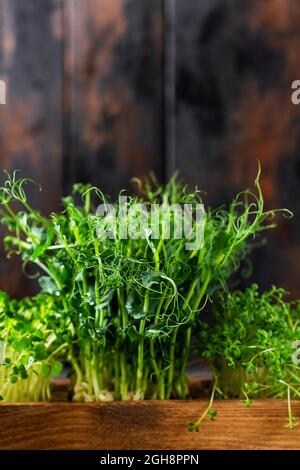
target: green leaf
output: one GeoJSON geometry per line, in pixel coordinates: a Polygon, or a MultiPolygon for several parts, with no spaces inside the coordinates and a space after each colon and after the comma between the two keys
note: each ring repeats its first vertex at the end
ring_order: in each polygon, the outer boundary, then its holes
{"type": "Polygon", "coordinates": [[[42,362],[40,366],[40,374],[43,378],[47,378],[49,376],[51,369],[46,363],[42,362]]]}
{"type": "Polygon", "coordinates": [[[30,346],[30,342],[27,338],[23,338],[23,339],[15,341],[12,344],[13,349],[17,352],[24,352],[30,346]]]}
{"type": "Polygon", "coordinates": [[[33,253],[32,258],[34,261],[40,257],[49,247],[50,246],[54,236],[54,231],[52,227],[48,227],[47,234],[47,239],[45,243],[40,245],[36,246],[33,253]]]}
{"type": "Polygon", "coordinates": [[[147,313],[142,311],[142,310],[137,309],[135,312],[133,309],[132,315],[133,319],[138,320],[146,319],[147,317],[147,313]]]}
{"type": "Polygon", "coordinates": [[[133,319],[138,320],[144,319],[147,317],[147,313],[143,312],[143,307],[140,301],[137,297],[135,293],[131,291],[128,296],[127,299],[126,304],[125,306],[128,313],[133,319]]]}
{"type": "Polygon", "coordinates": [[[22,379],[27,379],[28,377],[28,375],[24,365],[22,363],[19,368],[19,373],[22,379]]]}
{"type": "Polygon", "coordinates": [[[52,375],[55,377],[59,377],[61,374],[63,369],[63,365],[62,363],[57,361],[53,363],[51,368],[52,372],[52,375]]]}
{"type": "Polygon", "coordinates": [[[57,287],[55,283],[50,277],[46,276],[41,276],[39,279],[39,283],[44,293],[53,294],[57,291],[57,287]]]}
{"type": "Polygon", "coordinates": [[[151,328],[147,329],[145,336],[148,338],[156,338],[160,336],[161,334],[162,336],[162,331],[157,329],[152,328],[150,329],[151,328]]]}
{"type": "Polygon", "coordinates": [[[40,343],[38,344],[36,344],[34,348],[34,352],[35,360],[39,361],[43,360],[47,358],[47,351],[44,345],[40,343]]]}
{"type": "Polygon", "coordinates": [[[149,272],[151,273],[146,273],[142,274],[142,283],[146,288],[150,288],[151,286],[155,284],[159,284],[158,280],[160,277],[158,273],[154,272],[149,272]]]}
{"type": "Polygon", "coordinates": [[[189,422],[188,425],[188,431],[191,432],[199,432],[200,427],[197,423],[189,422]]]}

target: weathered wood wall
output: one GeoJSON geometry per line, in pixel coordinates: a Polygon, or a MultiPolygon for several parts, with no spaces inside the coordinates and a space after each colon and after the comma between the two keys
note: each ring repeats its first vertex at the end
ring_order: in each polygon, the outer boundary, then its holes
{"type": "MultiPolygon", "coordinates": [[[[143,176],[153,169],[163,180],[178,167],[184,180],[191,184],[196,183],[208,193],[207,202],[213,204],[227,201],[238,191],[250,185],[254,179],[257,167],[256,158],[261,160],[263,171],[262,183],[267,206],[287,206],[295,212],[294,221],[282,221],[278,233],[270,236],[271,243],[254,254],[255,276],[265,287],[273,283],[281,284],[299,297],[298,279],[300,272],[300,157],[298,153],[300,138],[300,108],[291,104],[291,82],[299,78],[300,3],[293,0],[141,0],[0,0],[0,77],[8,80],[8,105],[0,107],[0,167],[9,169],[20,168],[23,173],[40,181],[44,188],[43,194],[32,194],[32,202],[46,212],[57,209],[61,195],[67,192],[75,181],[90,181],[101,186],[105,192],[115,195],[134,175],[143,176]]],[[[18,295],[28,291],[30,287],[18,273],[18,266],[12,261],[5,261],[2,253],[0,267],[0,287],[18,295]]]]}
{"type": "Polygon", "coordinates": [[[161,0],[85,0],[66,0],[64,17],[65,35],[65,98],[65,110],[70,117],[66,127],[65,168],[65,182],[70,184],[79,179],[100,184],[105,192],[115,194],[135,175],[141,176],[153,169],[161,176],[163,165],[162,138],[163,134],[163,69],[162,4],[161,0]]]}
{"type": "Polygon", "coordinates": [[[176,0],[176,148],[176,165],[187,182],[197,183],[208,192],[208,201],[217,204],[230,199],[234,193],[249,186],[254,180],[257,169],[257,158],[262,162],[262,185],[267,207],[287,207],[294,211],[294,221],[281,220],[279,230],[269,236],[270,244],[254,253],[254,276],[264,288],[273,283],[282,285],[296,296],[300,295],[299,279],[300,271],[300,107],[291,104],[291,82],[299,77],[300,69],[299,43],[300,39],[300,3],[290,0],[252,1],[230,0],[176,0]]]}
{"type": "MultiPolygon", "coordinates": [[[[62,165],[63,159],[62,144],[63,122],[63,76],[62,72],[63,54],[63,44],[58,26],[63,7],[63,0],[31,0],[27,1],[13,0],[0,0],[0,76],[8,81],[8,104],[0,107],[1,125],[0,151],[1,169],[19,169],[23,174],[40,181],[44,189],[42,195],[37,191],[32,193],[31,202],[48,213],[58,206],[62,191],[62,165]]],[[[29,284],[20,273],[20,267],[17,260],[4,261],[2,254],[0,268],[0,288],[7,289],[14,294],[22,294],[29,289],[29,284]]]]}

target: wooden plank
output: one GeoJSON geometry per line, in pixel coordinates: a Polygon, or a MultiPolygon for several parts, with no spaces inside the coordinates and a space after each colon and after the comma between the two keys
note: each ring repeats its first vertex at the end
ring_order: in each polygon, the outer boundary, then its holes
{"type": "Polygon", "coordinates": [[[185,180],[207,191],[206,203],[216,206],[230,200],[237,192],[248,187],[253,183],[257,169],[257,158],[262,162],[262,185],[267,207],[288,207],[296,214],[293,222],[283,221],[277,232],[270,236],[269,246],[259,250],[253,258],[255,280],[264,288],[274,284],[282,285],[296,297],[300,296],[299,282],[300,266],[299,221],[300,216],[299,203],[300,195],[299,176],[300,106],[294,106],[291,102],[291,82],[299,78],[300,56],[297,52],[300,36],[300,3],[275,0],[271,2],[228,0],[189,0],[185,1],[175,0],[176,4],[176,70],[173,78],[176,82],[176,165],[185,180]]]}
{"type": "MultiPolygon", "coordinates": [[[[0,405],[0,449],[12,450],[19,449],[47,450],[62,449],[106,449],[113,450],[117,449],[130,450],[137,449],[154,450],[253,449],[300,449],[300,427],[290,430],[284,427],[287,416],[287,403],[283,400],[257,400],[249,409],[237,400],[215,401],[214,408],[218,413],[216,421],[205,421],[199,433],[190,433],[187,429],[187,422],[196,418],[205,408],[207,403],[203,401],[193,401],[139,402],[116,402],[101,404],[66,404],[60,403],[0,405]]],[[[297,417],[300,413],[300,401],[293,402],[293,412],[297,417]]]]}
{"type": "Polygon", "coordinates": [[[90,182],[98,185],[108,194],[116,194],[123,186],[127,187],[132,176],[142,176],[153,170],[161,177],[163,164],[163,146],[162,142],[163,122],[162,37],[162,0],[92,0],[65,0],[64,29],[66,33],[65,53],[65,100],[66,112],[70,117],[70,125],[65,128],[66,156],[65,177],[68,189],[74,181],[90,182]]]}
{"type": "MultiPolygon", "coordinates": [[[[63,80],[62,67],[63,49],[61,23],[62,17],[62,0],[27,0],[26,2],[17,0],[0,0],[0,78],[7,80],[8,86],[7,104],[0,108],[0,169],[15,170],[20,169],[22,176],[31,177],[43,185],[43,192],[32,191],[29,198],[32,204],[46,213],[57,210],[62,192],[62,104],[63,80]]],[[[5,261],[1,252],[0,275],[0,288],[8,291],[13,295],[21,295],[28,292],[29,284],[22,275],[20,265],[17,261],[5,261]]]]}

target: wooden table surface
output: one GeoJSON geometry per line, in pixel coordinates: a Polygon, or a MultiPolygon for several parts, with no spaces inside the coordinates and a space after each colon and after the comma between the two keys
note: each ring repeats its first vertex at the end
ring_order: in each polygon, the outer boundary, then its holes
{"type": "MultiPolygon", "coordinates": [[[[283,400],[256,400],[250,408],[235,400],[225,401],[216,401],[214,407],[218,414],[216,421],[206,420],[199,433],[190,433],[187,429],[188,420],[194,420],[205,408],[208,402],[192,400],[191,401],[139,402],[116,402],[97,404],[48,403],[30,404],[0,404],[0,449],[64,449],[71,450],[75,449],[130,450],[134,449],[157,450],[246,449],[300,449],[300,425],[292,431],[284,427],[287,417],[287,403],[283,400]]],[[[294,401],[293,406],[293,414],[300,417],[300,402],[294,401]]]]}

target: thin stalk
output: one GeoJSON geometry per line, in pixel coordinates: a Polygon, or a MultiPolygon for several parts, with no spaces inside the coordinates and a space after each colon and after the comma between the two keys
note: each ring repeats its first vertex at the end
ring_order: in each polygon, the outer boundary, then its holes
{"type": "Polygon", "coordinates": [[[174,371],[175,353],[176,341],[179,328],[180,327],[176,327],[172,335],[170,351],[170,355],[169,359],[170,363],[168,371],[168,379],[166,396],[168,400],[171,396],[173,388],[174,371]]]}
{"type": "Polygon", "coordinates": [[[205,418],[209,413],[211,410],[213,405],[214,397],[217,385],[217,383],[215,380],[214,385],[212,391],[210,400],[208,405],[205,411],[204,412],[197,421],[193,424],[192,425],[192,429],[190,430],[194,430],[198,431],[201,424],[205,418]]]}
{"type": "MultiPolygon", "coordinates": [[[[122,351],[120,354],[120,362],[121,376],[120,391],[120,395],[122,400],[126,400],[128,396],[128,386],[127,369],[125,353],[122,351]]],[[[118,288],[118,301],[121,308],[121,318],[123,331],[127,328],[128,322],[128,316],[125,304],[123,292],[121,288],[118,288]]]]}
{"type": "MultiPolygon", "coordinates": [[[[155,342],[156,342],[155,338],[151,338],[150,341],[150,356],[153,370],[156,377],[156,381],[158,382],[159,381],[159,377],[161,373],[160,368],[158,364],[156,359],[155,348],[155,342]]],[[[154,322],[154,329],[156,325],[157,325],[162,307],[165,299],[165,297],[168,291],[168,288],[165,288],[160,300],[158,306],[156,310],[154,322]]],[[[159,391],[159,398],[162,399],[161,393],[159,391]]],[[[163,397],[164,395],[164,389],[163,391],[163,397]]]]}
{"type": "Polygon", "coordinates": [[[291,399],[290,394],[290,388],[288,385],[287,390],[288,410],[288,422],[287,426],[289,429],[293,429],[297,426],[297,422],[295,418],[292,413],[291,399]]]}
{"type": "MultiPolygon", "coordinates": [[[[144,334],[146,322],[146,319],[142,319],[140,322],[139,332],[138,353],[137,371],[136,384],[136,394],[135,392],[136,399],[143,399],[144,395],[142,389],[143,382],[144,362],[144,334]]],[[[150,292],[148,289],[145,295],[143,311],[146,315],[148,313],[149,303],[149,298],[150,292]]]]}
{"type": "Polygon", "coordinates": [[[127,370],[126,357],[123,351],[120,355],[121,373],[121,377],[120,392],[121,400],[127,400],[128,398],[128,387],[127,370]]]}

